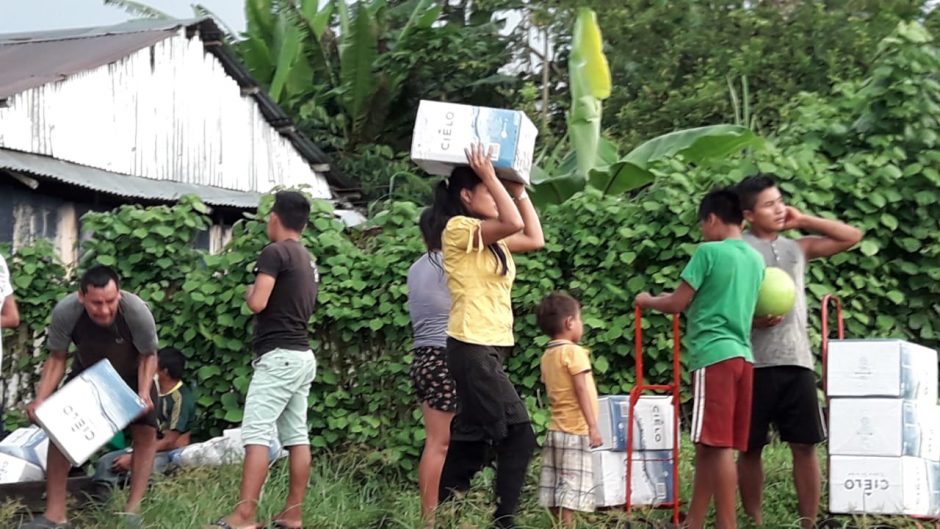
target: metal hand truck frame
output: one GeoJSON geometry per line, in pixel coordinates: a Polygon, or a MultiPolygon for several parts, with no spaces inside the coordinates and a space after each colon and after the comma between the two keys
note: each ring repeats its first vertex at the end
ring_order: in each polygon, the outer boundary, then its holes
{"type": "Polygon", "coordinates": [[[637,305],[635,309],[635,385],[630,394],[626,426],[626,479],[625,483],[626,495],[625,510],[629,512],[633,509],[632,494],[632,477],[634,446],[634,426],[635,408],[642,394],[666,392],[672,396],[673,414],[672,473],[672,501],[659,504],[654,507],[672,510],[672,522],[678,525],[680,516],[679,463],[680,430],[679,426],[681,369],[680,360],[681,347],[679,314],[672,314],[673,348],[673,375],[671,384],[644,384],[643,366],[642,315],[641,308],[637,305]]]}

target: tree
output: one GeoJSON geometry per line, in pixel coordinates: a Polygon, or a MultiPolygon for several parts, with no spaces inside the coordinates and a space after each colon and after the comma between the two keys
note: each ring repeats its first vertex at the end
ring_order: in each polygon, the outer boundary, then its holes
{"type": "MultiPolygon", "coordinates": [[[[609,118],[605,125],[612,138],[624,147],[636,146],[646,138],[684,128],[696,127],[728,121],[733,113],[726,80],[747,77],[753,98],[752,110],[758,130],[771,132],[780,121],[780,110],[800,92],[828,93],[838,81],[863,77],[871,62],[879,41],[891,33],[899,21],[910,21],[921,17],[925,0],[760,1],[720,0],[705,2],[698,0],[552,0],[554,13],[551,31],[555,37],[555,56],[565,62],[569,47],[567,35],[576,7],[586,5],[596,10],[607,41],[606,46],[615,88],[605,105],[609,118]]],[[[563,73],[553,71],[552,83],[559,95],[564,95],[563,73]]]]}

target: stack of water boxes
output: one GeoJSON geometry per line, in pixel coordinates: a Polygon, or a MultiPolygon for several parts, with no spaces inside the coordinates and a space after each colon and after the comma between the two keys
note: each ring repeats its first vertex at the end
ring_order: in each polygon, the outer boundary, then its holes
{"type": "Polygon", "coordinates": [[[46,460],[49,442],[48,438],[44,431],[37,427],[19,428],[0,441],[0,484],[44,480],[46,467],[46,460]]]}
{"type": "Polygon", "coordinates": [[[92,455],[143,412],[144,405],[137,395],[124,383],[109,361],[102,360],[78,375],[44,402],[36,411],[36,417],[40,427],[19,428],[0,442],[0,484],[41,480],[45,477],[47,452],[50,442],[54,443],[73,466],[80,466],[90,459],[92,455]]]}
{"type": "MultiPolygon", "coordinates": [[[[671,396],[641,396],[634,411],[633,454],[631,482],[631,503],[636,506],[657,506],[674,502],[673,478],[674,468],[672,457],[675,422],[675,414],[671,396]]],[[[623,506],[626,502],[626,461],[627,433],[626,426],[629,408],[629,396],[620,395],[599,397],[599,411],[598,426],[605,444],[593,452],[593,473],[597,507],[623,506]]]]}
{"type": "Polygon", "coordinates": [[[829,437],[830,465],[829,469],[830,509],[832,513],[903,515],[930,517],[940,516],[940,411],[937,405],[938,391],[937,351],[901,340],[841,340],[830,343],[827,366],[830,428],[829,437]]]}

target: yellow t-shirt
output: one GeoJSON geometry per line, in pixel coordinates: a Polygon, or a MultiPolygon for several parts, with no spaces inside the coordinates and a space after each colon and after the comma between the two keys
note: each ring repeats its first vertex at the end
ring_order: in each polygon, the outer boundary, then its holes
{"type": "Polygon", "coordinates": [[[511,289],[515,274],[515,266],[508,248],[503,240],[498,243],[507,257],[508,274],[502,275],[502,265],[494,254],[483,244],[480,230],[481,220],[464,216],[455,216],[450,219],[442,235],[444,263],[451,300],[447,335],[461,341],[478,345],[509,346],[514,345],[511,289]]]}
{"type": "Polygon", "coordinates": [[[593,377],[588,350],[569,341],[558,340],[549,343],[547,349],[540,360],[542,379],[546,387],[550,404],[551,418],[549,429],[577,435],[585,435],[589,433],[588,424],[579,405],[573,382],[573,376],[586,372],[586,382],[592,405],[595,421],[598,413],[597,391],[593,377]]]}

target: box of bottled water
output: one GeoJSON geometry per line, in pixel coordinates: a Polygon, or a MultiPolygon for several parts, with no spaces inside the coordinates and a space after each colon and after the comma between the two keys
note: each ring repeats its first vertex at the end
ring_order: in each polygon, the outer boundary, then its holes
{"type": "Polygon", "coordinates": [[[51,440],[74,466],[81,466],[98,450],[142,413],[145,406],[138,396],[123,380],[108,360],[102,360],[79,374],[40,405],[36,411],[36,419],[51,440]]]}
{"type": "Polygon", "coordinates": [[[468,164],[465,149],[474,144],[480,143],[490,150],[495,169],[500,178],[528,184],[530,176],[538,130],[527,116],[520,111],[424,100],[420,102],[414,129],[410,158],[420,167],[430,174],[448,176],[455,167],[468,164]]]}

